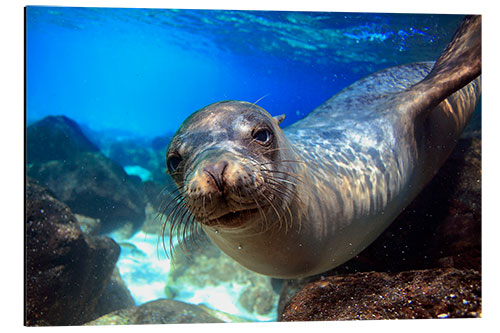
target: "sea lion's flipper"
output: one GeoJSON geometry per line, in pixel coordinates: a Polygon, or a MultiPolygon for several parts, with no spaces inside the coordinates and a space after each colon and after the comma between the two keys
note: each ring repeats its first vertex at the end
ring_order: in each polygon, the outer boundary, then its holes
{"type": "Polygon", "coordinates": [[[467,16],[463,21],[451,41],[436,62],[430,73],[420,82],[407,91],[409,104],[414,118],[421,117],[425,118],[427,114],[446,98],[452,94],[465,86],[481,74],[481,15],[475,16],[467,16]]]}

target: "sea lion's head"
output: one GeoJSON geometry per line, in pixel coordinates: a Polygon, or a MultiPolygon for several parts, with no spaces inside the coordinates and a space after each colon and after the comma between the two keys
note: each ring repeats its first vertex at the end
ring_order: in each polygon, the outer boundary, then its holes
{"type": "Polygon", "coordinates": [[[236,101],[225,101],[210,105],[196,112],[184,121],[172,139],[166,154],[167,173],[171,175],[180,190],[170,217],[172,225],[190,223],[192,219],[205,227],[229,230],[245,229],[250,224],[261,229],[269,228],[273,224],[286,225],[291,218],[288,206],[295,196],[295,186],[297,179],[292,161],[296,159],[279,125],[285,116],[273,117],[263,109],[251,103],[236,101]]]}

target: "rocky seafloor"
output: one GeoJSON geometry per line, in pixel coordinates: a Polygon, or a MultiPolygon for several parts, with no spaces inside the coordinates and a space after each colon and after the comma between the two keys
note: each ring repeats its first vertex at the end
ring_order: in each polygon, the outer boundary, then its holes
{"type": "Polygon", "coordinates": [[[276,280],[245,270],[204,239],[188,253],[177,250],[172,260],[164,256],[158,238],[160,226],[156,217],[161,204],[172,185],[164,175],[163,156],[169,138],[159,138],[148,145],[129,140],[103,142],[82,131],[81,127],[69,118],[60,116],[46,118],[27,127],[26,233],[26,326],[173,323],[204,322],[288,321],[429,318],[481,317],[481,133],[472,132],[460,139],[454,152],[435,178],[418,197],[374,243],[353,259],[330,272],[300,280],[276,280]]]}

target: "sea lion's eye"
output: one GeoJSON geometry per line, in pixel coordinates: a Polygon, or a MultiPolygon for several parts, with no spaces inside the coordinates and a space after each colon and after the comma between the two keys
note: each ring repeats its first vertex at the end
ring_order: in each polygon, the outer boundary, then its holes
{"type": "Polygon", "coordinates": [[[171,173],[175,172],[179,165],[181,161],[182,160],[180,156],[176,155],[173,155],[167,158],[167,167],[170,173],[171,173]]]}
{"type": "Polygon", "coordinates": [[[271,138],[271,134],[269,130],[267,129],[262,129],[255,131],[252,136],[255,140],[260,142],[263,143],[267,143],[269,142],[271,138]]]}

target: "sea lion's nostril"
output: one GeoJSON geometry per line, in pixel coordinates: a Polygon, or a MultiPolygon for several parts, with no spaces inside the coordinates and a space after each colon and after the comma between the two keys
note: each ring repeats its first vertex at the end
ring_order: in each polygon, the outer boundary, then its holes
{"type": "Polygon", "coordinates": [[[219,191],[223,192],[224,183],[223,179],[223,175],[225,170],[226,169],[228,164],[227,161],[219,161],[219,162],[207,166],[203,168],[203,171],[209,175],[214,181],[219,191]]]}

